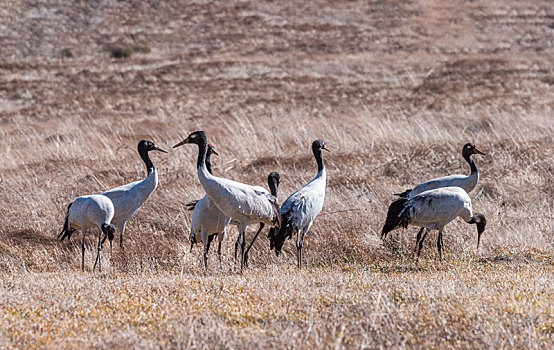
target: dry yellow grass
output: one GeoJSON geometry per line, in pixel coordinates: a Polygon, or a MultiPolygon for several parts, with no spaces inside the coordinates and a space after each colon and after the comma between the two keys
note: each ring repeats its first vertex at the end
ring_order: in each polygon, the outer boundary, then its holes
{"type": "Polygon", "coordinates": [[[157,2],[8,2],[0,4],[0,160],[0,347],[11,348],[462,348],[550,348],[554,342],[554,107],[554,10],[549,1],[455,2],[431,1],[390,1],[358,2],[157,2]],[[151,156],[160,173],[160,187],[128,225],[125,252],[114,246],[113,257],[105,259],[106,273],[91,273],[95,243],[91,237],[86,255],[87,272],[81,273],[79,245],[56,240],[67,205],[76,196],[98,192],[144,177],[144,167],[135,150],[138,140],[148,137],[167,149],[195,130],[205,130],[221,155],[213,161],[218,175],[261,186],[270,171],[281,173],[280,201],[315,176],[315,163],[309,150],[312,139],[323,138],[333,153],[325,154],[329,177],[325,207],[306,239],[306,267],[297,271],[294,244],[287,242],[281,258],[269,251],[266,237],[260,237],[250,258],[252,266],[242,276],[233,270],[232,253],[236,230],[226,238],[221,268],[212,250],[208,270],[204,271],[198,246],[190,254],[188,238],[190,216],[183,204],[204,194],[195,175],[195,146],[151,156]],[[482,174],[478,187],[470,194],[475,209],[487,215],[488,225],[477,253],[475,228],[457,220],[446,227],[444,264],[437,263],[434,233],[430,235],[418,266],[410,257],[416,229],[393,232],[384,243],[378,237],[392,194],[430,178],[469,171],[460,154],[462,145],[470,140],[489,155],[474,157],[482,174]],[[113,48],[121,48],[129,57],[113,59],[113,48]]]}

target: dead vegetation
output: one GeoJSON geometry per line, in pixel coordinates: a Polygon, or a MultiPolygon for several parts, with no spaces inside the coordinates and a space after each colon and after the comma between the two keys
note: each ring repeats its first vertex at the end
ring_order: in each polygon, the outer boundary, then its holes
{"type": "MultiPolygon", "coordinates": [[[[0,199],[0,347],[38,348],[239,348],[550,348],[553,342],[554,198],[553,10],[549,1],[446,2],[433,0],[418,2],[399,1],[347,2],[180,2],[174,1],[88,2],[14,1],[0,5],[1,56],[0,61],[0,199]],[[188,234],[190,214],[183,205],[204,195],[195,174],[195,148],[185,147],[152,158],[161,175],[158,190],[129,224],[125,252],[115,247],[104,274],[80,273],[78,244],[57,242],[67,204],[78,195],[100,192],[144,176],[144,166],[135,150],[138,140],[149,137],[167,149],[198,128],[205,130],[221,155],[214,160],[214,173],[251,184],[264,184],[269,171],[281,173],[280,201],[314,176],[315,164],[310,153],[311,140],[322,137],[333,153],[325,154],[329,177],[325,207],[306,239],[306,269],[294,269],[294,244],[286,243],[284,256],[276,257],[262,236],[250,258],[252,267],[242,276],[233,271],[234,228],[226,239],[221,270],[212,251],[209,271],[203,271],[199,247],[189,252],[188,234]],[[431,177],[468,172],[460,147],[470,140],[489,155],[475,158],[482,175],[478,187],[470,194],[476,208],[490,220],[477,253],[475,230],[460,222],[451,223],[444,234],[446,262],[438,264],[432,234],[418,266],[411,259],[415,230],[395,231],[382,243],[378,236],[392,195],[431,177]],[[129,50],[127,57],[114,60],[106,48],[129,50]]],[[[85,266],[92,267],[94,242],[91,238],[85,266]]]]}

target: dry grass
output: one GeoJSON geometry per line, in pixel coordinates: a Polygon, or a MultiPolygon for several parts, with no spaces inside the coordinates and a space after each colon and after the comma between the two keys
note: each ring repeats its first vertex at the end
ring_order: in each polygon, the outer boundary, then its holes
{"type": "MultiPolygon", "coordinates": [[[[552,180],[554,173],[554,11],[548,1],[462,2],[425,1],[323,2],[201,2],[184,4],[174,1],[56,3],[13,1],[0,6],[0,128],[2,168],[0,182],[0,347],[29,348],[243,348],[398,348],[411,347],[458,348],[549,348],[554,344],[554,186],[552,180]],[[106,273],[80,272],[78,245],[56,241],[67,203],[78,195],[94,193],[143,177],[144,167],[135,151],[138,140],[149,137],[167,149],[198,128],[205,130],[220,153],[213,170],[224,177],[261,185],[270,171],[281,173],[280,200],[313,177],[316,167],[309,150],[311,140],[322,137],[333,152],[325,155],[329,176],[325,207],[306,239],[306,269],[296,270],[293,244],[286,242],[284,256],[276,257],[261,237],[250,259],[252,267],[241,276],[233,270],[232,253],[235,230],[226,238],[221,269],[212,251],[208,272],[202,269],[200,249],[188,250],[189,214],[183,204],[204,194],[195,175],[195,148],[191,146],[152,156],[160,174],[160,186],[129,225],[125,251],[114,248],[113,257],[105,259],[106,273]],[[458,221],[447,226],[445,263],[436,262],[435,235],[430,235],[419,266],[411,260],[415,229],[395,232],[383,243],[378,235],[393,193],[435,176],[469,171],[461,156],[461,146],[471,140],[489,155],[475,157],[482,179],[471,195],[475,209],[487,215],[488,225],[477,253],[475,228],[458,221]],[[133,55],[116,59],[109,56],[112,47],[132,48],[133,55]]],[[[88,269],[92,266],[94,241],[90,239],[86,259],[88,269]]]]}

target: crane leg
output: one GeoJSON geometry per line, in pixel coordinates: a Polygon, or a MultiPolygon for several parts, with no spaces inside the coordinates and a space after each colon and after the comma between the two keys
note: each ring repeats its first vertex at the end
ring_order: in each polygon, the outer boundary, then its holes
{"type": "Polygon", "coordinates": [[[437,246],[439,257],[439,261],[442,261],[442,250],[443,242],[442,237],[443,233],[442,230],[440,230],[437,242],[437,246]]]}
{"type": "Polygon", "coordinates": [[[422,247],[423,247],[423,244],[426,237],[429,232],[429,229],[426,229],[420,241],[419,242],[417,254],[417,260],[419,259],[422,247]]]}
{"type": "Polygon", "coordinates": [[[311,224],[302,229],[302,233],[300,235],[300,230],[297,231],[297,240],[298,264],[298,268],[301,268],[302,260],[302,251],[304,239],[308,231],[311,226],[311,224]]]}
{"type": "Polygon", "coordinates": [[[297,267],[300,268],[300,266],[301,256],[300,258],[301,251],[299,246],[300,242],[300,230],[296,230],[297,239],[296,239],[297,257],[297,267]]]}
{"type": "Polygon", "coordinates": [[[298,246],[297,249],[297,268],[301,269],[301,250],[298,246]]]}
{"type": "Polygon", "coordinates": [[[243,232],[242,235],[241,244],[240,249],[241,247],[241,274],[243,269],[244,263],[244,256],[246,243],[245,240],[245,232],[243,232]]]}
{"type": "Polygon", "coordinates": [[[98,250],[97,255],[93,268],[93,272],[94,272],[97,264],[98,262],[99,268],[100,273],[101,271],[101,253],[103,240],[102,239],[102,232],[99,233],[98,250]]]}
{"type": "Polygon", "coordinates": [[[418,246],[420,240],[424,229],[424,227],[421,227],[421,228],[417,234],[416,241],[416,246],[415,244],[414,251],[412,252],[416,253],[418,246]]]}
{"type": "Polygon", "coordinates": [[[85,232],[86,232],[84,228],[82,230],[82,242],[81,246],[82,250],[82,261],[81,268],[82,266],[82,271],[84,271],[84,264],[85,246],[85,232]]]}
{"type": "Polygon", "coordinates": [[[239,231],[239,234],[235,243],[234,258],[235,262],[234,263],[236,267],[237,259],[237,255],[238,249],[240,245],[240,240],[241,234],[239,231]]]}
{"type": "Polygon", "coordinates": [[[204,256],[205,268],[207,269],[208,252],[212,241],[215,235],[216,234],[213,234],[208,236],[206,246],[205,244],[204,256]]]}
{"type": "Polygon", "coordinates": [[[235,265],[236,267],[237,251],[240,245],[241,252],[240,256],[241,264],[241,272],[242,274],[244,259],[244,253],[245,239],[245,235],[246,225],[242,224],[237,225],[237,226],[239,233],[237,240],[235,244],[235,265]]]}
{"type": "Polygon", "coordinates": [[[264,228],[265,224],[261,222],[258,230],[248,247],[244,255],[244,258],[245,266],[248,267],[248,254],[251,248],[258,236],[261,231],[264,228]]]}
{"type": "Polygon", "coordinates": [[[123,237],[126,225],[126,222],[121,223],[123,224],[117,225],[117,227],[120,233],[120,248],[123,248],[123,237]]]}
{"type": "Polygon", "coordinates": [[[221,251],[221,240],[219,240],[218,245],[218,255],[220,266],[221,269],[222,260],[221,251]]]}

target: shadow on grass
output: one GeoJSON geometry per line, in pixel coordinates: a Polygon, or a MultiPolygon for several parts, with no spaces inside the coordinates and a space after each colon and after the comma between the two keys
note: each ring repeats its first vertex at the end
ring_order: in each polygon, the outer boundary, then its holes
{"type": "Polygon", "coordinates": [[[528,264],[526,265],[535,264],[541,264],[554,265],[554,257],[543,254],[529,252],[519,255],[513,255],[505,254],[497,255],[489,257],[485,257],[477,259],[477,263],[480,264],[528,264]]]}
{"type": "Polygon", "coordinates": [[[59,240],[54,236],[46,236],[39,232],[32,230],[17,230],[6,232],[4,233],[2,238],[9,242],[9,244],[20,245],[52,245],[56,244],[59,240]]]}

